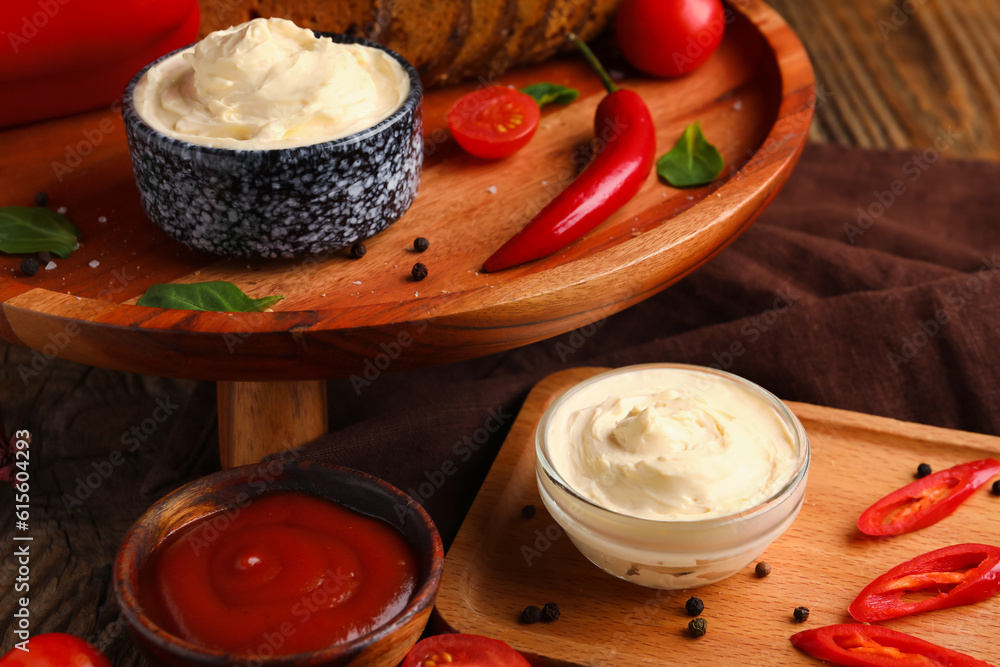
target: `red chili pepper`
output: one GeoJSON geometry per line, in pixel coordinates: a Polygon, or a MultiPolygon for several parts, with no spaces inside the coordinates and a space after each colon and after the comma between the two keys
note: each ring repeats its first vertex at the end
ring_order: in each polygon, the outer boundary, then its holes
{"type": "Polygon", "coordinates": [[[894,567],[871,582],[848,607],[852,617],[861,622],[875,622],[921,612],[980,602],[1000,592],[1000,548],[981,544],[962,544],[947,547],[926,553],[894,567]],[[936,591],[939,595],[912,602],[904,602],[905,592],[936,591]]]}
{"type": "Polygon", "coordinates": [[[874,536],[896,535],[927,527],[950,515],[970,495],[1000,470],[1000,462],[993,459],[985,459],[960,465],[930,475],[905,486],[889,494],[868,508],[858,519],[857,526],[863,533],[874,536]]]}
{"type": "Polygon", "coordinates": [[[0,126],[14,125],[110,104],[119,97],[128,82],[140,69],[160,56],[196,40],[201,10],[196,0],[5,0],[0,17],[0,87],[3,91],[4,104],[0,105],[0,126]]]}
{"type": "Polygon", "coordinates": [[[567,246],[597,226],[634,197],[646,180],[654,162],[656,143],[655,129],[649,109],[637,93],[617,87],[586,45],[574,37],[575,42],[600,75],[609,93],[598,107],[595,118],[595,135],[605,145],[592,164],[568,187],[554,199],[524,228],[509,240],[484,263],[483,269],[489,273],[547,256],[567,246]]]}
{"type": "Polygon", "coordinates": [[[817,658],[848,667],[994,667],[988,663],[959,652],[944,648],[913,636],[881,626],[854,624],[838,624],[800,632],[789,638],[793,645],[817,658]]]}

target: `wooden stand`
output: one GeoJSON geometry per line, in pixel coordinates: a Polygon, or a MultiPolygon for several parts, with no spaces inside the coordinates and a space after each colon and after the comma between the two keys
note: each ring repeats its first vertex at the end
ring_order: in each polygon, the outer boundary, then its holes
{"type": "Polygon", "coordinates": [[[21,256],[0,256],[0,339],[39,351],[38,364],[53,356],[85,364],[143,374],[215,381],[219,383],[221,459],[224,466],[239,465],[315,438],[327,429],[321,380],[357,376],[367,381],[382,373],[446,364],[512,349],[594,324],[651,296],[699,268],[747,229],[785,183],[807,139],[815,101],[813,73],[805,49],[781,17],[759,0],[739,0],[718,51],[692,75],[668,80],[633,75],[619,84],[643,96],[656,125],[656,155],[667,153],[695,118],[725,156],[726,172],[712,184],[692,189],[670,188],[651,173],[638,194],[594,231],[552,256],[496,273],[481,273],[482,263],[574,179],[580,148],[593,140],[595,111],[607,94],[583,58],[568,56],[506,74],[502,83],[519,87],[546,80],[579,89],[575,103],[546,107],[538,133],[526,148],[504,160],[490,161],[469,157],[449,136],[446,113],[463,94],[476,90],[478,81],[427,92],[423,108],[426,154],[418,199],[402,219],[366,242],[368,253],[361,261],[342,251],[297,259],[226,259],[199,252],[172,241],[146,219],[136,187],[119,108],[106,109],[0,130],[0,205],[31,206],[33,192],[47,191],[54,208],[65,206],[81,234],[81,247],[51,269],[29,277],[20,271],[21,256]],[[135,304],[152,284],[231,281],[253,297],[283,295],[272,313],[230,313],[146,308],[135,304]],[[417,284],[410,275],[417,260],[428,266],[429,276],[417,284]],[[432,246],[422,255],[411,248],[417,236],[429,237],[432,246]],[[96,132],[102,140],[82,141],[96,132]]]}
{"type": "Polygon", "coordinates": [[[296,447],[323,435],[328,431],[328,419],[325,381],[259,382],[241,382],[223,381],[218,383],[218,404],[221,465],[226,468],[255,463],[268,455],[296,447]]]}

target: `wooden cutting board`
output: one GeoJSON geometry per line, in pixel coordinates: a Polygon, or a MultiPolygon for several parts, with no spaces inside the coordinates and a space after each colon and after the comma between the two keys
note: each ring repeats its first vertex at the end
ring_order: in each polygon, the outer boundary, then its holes
{"type": "MultiPolygon", "coordinates": [[[[935,471],[970,460],[1000,456],[1000,438],[932,427],[799,403],[789,403],[808,432],[813,453],[804,505],[794,525],[763,554],[773,573],[757,579],[751,566],[727,580],[687,592],[648,589],[611,577],[584,559],[542,506],[535,481],[534,430],[550,401],[570,387],[606,369],[577,368],[550,375],[532,390],[448,554],[436,607],[442,620],[456,630],[499,638],[524,652],[569,665],[802,666],[823,664],[793,648],[787,639],[799,630],[852,621],[846,608],[867,583],[893,566],[932,549],[965,542],[1000,544],[1000,500],[983,487],[949,518],[921,531],[891,538],[871,539],[855,529],[860,512],[885,494],[913,480],[918,463],[927,462],[935,471]],[[556,623],[521,626],[516,620],[524,606],[557,602],[563,615],[556,623]],[[684,603],[692,593],[704,600],[708,634],[698,640],[688,636],[684,603]],[[792,612],[799,605],[812,610],[805,624],[793,623],[792,612]],[[523,519],[520,509],[530,503],[538,508],[535,518],[523,519]]],[[[1000,596],[981,603],[888,621],[884,625],[995,663],[1000,652],[1000,596]]]]}
{"type": "Polygon", "coordinates": [[[429,91],[424,104],[426,159],[419,197],[404,218],[369,241],[366,258],[352,261],[345,251],[301,260],[227,260],[196,252],[167,238],[144,217],[134,183],[119,111],[115,108],[0,131],[0,205],[30,205],[36,191],[48,191],[53,208],[64,206],[83,234],[82,246],[69,258],[29,279],[18,271],[21,257],[0,256],[0,338],[82,363],[148,374],[232,381],[314,380],[366,373],[368,380],[384,371],[447,363],[516,347],[572,330],[648,298],[703,264],[747,228],[786,181],[806,141],[814,104],[813,72],[802,44],[781,17],[759,0],[733,0],[723,45],[707,64],[688,77],[663,81],[641,77],[613,59],[608,61],[648,103],[657,126],[657,156],[668,152],[687,124],[700,119],[707,136],[721,148],[729,169],[715,184],[692,190],[670,189],[651,174],[637,197],[584,239],[548,259],[489,275],[479,272],[482,262],[573,179],[576,152],[592,139],[594,111],[605,94],[598,79],[580,57],[567,57],[505,75],[499,83],[520,86],[547,80],[579,88],[582,97],[569,106],[547,108],[533,141],[520,153],[501,161],[483,161],[462,153],[447,131],[446,112],[456,99],[480,83],[429,91]],[[133,305],[152,283],[231,280],[252,296],[285,295],[273,312],[250,315],[152,309],[133,305]],[[417,260],[429,267],[429,278],[417,284],[409,276],[417,260]],[[415,236],[430,238],[431,248],[421,255],[409,249],[415,236]]]}

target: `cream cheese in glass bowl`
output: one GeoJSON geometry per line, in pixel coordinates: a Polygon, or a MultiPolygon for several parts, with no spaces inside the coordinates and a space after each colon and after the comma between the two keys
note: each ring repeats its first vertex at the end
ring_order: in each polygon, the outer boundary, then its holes
{"type": "Polygon", "coordinates": [[[802,504],[809,465],[809,440],[798,418],[777,398],[757,385],[732,374],[710,368],[672,364],[651,364],[622,368],[598,375],[572,388],[554,401],[542,418],[536,433],[536,474],[543,503],[583,555],[610,574],[644,586],[668,589],[687,589],[725,579],[752,562],[794,521],[802,504]]]}

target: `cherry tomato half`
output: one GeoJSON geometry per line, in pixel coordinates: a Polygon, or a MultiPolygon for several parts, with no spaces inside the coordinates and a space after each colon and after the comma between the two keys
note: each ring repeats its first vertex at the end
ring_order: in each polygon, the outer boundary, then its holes
{"type": "Polygon", "coordinates": [[[447,634],[429,637],[419,642],[411,649],[401,667],[424,667],[432,663],[439,666],[458,667],[531,667],[526,659],[505,643],[499,640],[470,634],[447,634]]]}
{"type": "Polygon", "coordinates": [[[497,159],[511,155],[529,142],[538,127],[540,116],[539,106],[532,97],[513,88],[502,86],[493,86],[466,94],[453,105],[448,114],[448,122],[451,132],[463,149],[475,156],[488,159],[497,159]]]}
{"type": "Polygon", "coordinates": [[[624,0],[619,8],[616,20],[616,34],[619,47],[629,63],[648,74],[662,77],[683,75],[701,66],[715,51],[721,42],[726,24],[725,12],[721,0],[624,0]]]}
{"type": "Polygon", "coordinates": [[[0,659],[0,667],[111,667],[111,663],[95,648],[87,642],[73,635],[61,633],[46,633],[30,637],[27,644],[28,651],[19,650],[17,646],[0,659]]]}

